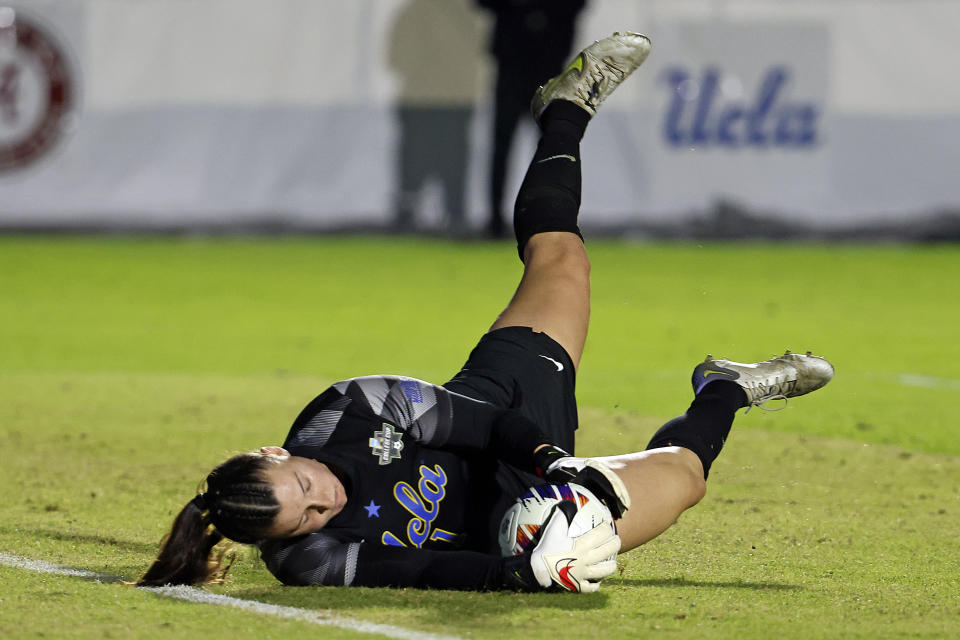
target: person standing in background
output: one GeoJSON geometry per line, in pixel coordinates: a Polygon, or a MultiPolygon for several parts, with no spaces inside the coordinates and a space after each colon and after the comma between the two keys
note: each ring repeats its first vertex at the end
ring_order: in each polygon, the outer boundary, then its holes
{"type": "Polygon", "coordinates": [[[560,72],[571,50],[577,17],[585,6],[587,0],[476,0],[477,4],[494,15],[494,24],[489,50],[496,62],[497,72],[495,91],[493,148],[490,166],[488,236],[496,238],[505,237],[507,229],[503,218],[502,205],[510,149],[518,125],[528,112],[531,96],[542,83],[560,72]]]}
{"type": "Polygon", "coordinates": [[[398,10],[388,38],[388,66],[397,81],[396,123],[397,127],[396,172],[393,218],[394,232],[415,233],[427,230],[425,223],[431,188],[437,187],[441,216],[438,231],[454,237],[468,234],[466,215],[466,190],[470,127],[481,86],[479,79],[482,65],[476,54],[482,46],[482,20],[468,0],[410,0],[398,10]]]}

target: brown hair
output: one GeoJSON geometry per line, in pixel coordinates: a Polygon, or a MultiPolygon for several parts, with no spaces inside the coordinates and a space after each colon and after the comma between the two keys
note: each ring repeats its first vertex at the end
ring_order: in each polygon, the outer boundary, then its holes
{"type": "Polygon", "coordinates": [[[224,553],[212,553],[215,546],[225,538],[242,543],[253,543],[266,537],[266,533],[280,508],[272,487],[264,478],[266,472],[277,459],[257,453],[235,455],[211,471],[206,480],[207,490],[193,498],[177,515],[168,534],[163,538],[157,558],[136,584],[140,586],[151,586],[206,583],[221,581],[230,565],[224,566],[224,553]]]}

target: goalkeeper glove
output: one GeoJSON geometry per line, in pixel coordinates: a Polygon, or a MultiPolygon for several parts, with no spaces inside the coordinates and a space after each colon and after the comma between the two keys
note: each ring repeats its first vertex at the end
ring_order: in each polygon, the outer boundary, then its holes
{"type": "Polygon", "coordinates": [[[563,484],[574,483],[585,487],[597,496],[610,510],[615,519],[620,519],[629,508],[631,503],[629,494],[623,482],[617,474],[599,460],[572,456],[560,448],[550,445],[543,447],[534,454],[534,463],[539,476],[554,484],[563,484]]]}
{"type": "Polygon", "coordinates": [[[612,574],[617,568],[615,557],[622,543],[610,523],[604,523],[579,536],[569,537],[569,526],[577,512],[576,505],[563,501],[554,507],[542,528],[535,544],[531,544],[523,555],[506,559],[504,571],[504,582],[510,587],[531,590],[538,588],[560,587],[564,590],[575,592],[597,592],[600,580],[612,574]]]}

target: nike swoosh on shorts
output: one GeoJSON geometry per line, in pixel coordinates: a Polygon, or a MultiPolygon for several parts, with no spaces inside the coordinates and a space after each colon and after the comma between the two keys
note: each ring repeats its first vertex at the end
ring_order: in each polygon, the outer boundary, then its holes
{"type": "Polygon", "coordinates": [[[577,161],[575,157],[571,155],[567,154],[557,154],[559,155],[554,155],[537,161],[537,163],[541,163],[556,159],[566,159],[572,162],[576,162],[577,161]]]}
{"type": "Polygon", "coordinates": [[[564,365],[556,360],[548,356],[540,354],[539,357],[546,359],[553,363],[557,368],[557,372],[563,371],[564,365]]]}

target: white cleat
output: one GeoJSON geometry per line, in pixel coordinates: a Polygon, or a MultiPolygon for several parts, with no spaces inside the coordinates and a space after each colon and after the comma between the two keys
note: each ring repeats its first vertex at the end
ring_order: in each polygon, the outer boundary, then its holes
{"type": "Polygon", "coordinates": [[[788,350],[784,355],[760,363],[748,364],[713,358],[708,355],[707,359],[695,368],[692,377],[692,382],[695,394],[700,392],[708,383],[718,380],[726,380],[734,382],[743,388],[750,406],[758,406],[770,400],[791,398],[809,393],[826,385],[834,377],[834,368],[826,359],[813,355],[808,351],[806,355],[794,354],[788,350]]]}
{"type": "Polygon", "coordinates": [[[642,64],[649,54],[652,42],[645,36],[630,32],[624,32],[596,41],[579,53],[562,73],[549,80],[535,92],[531,105],[531,111],[536,121],[553,100],[565,100],[575,103],[593,116],[598,108],[627,77],[642,64]]]}

